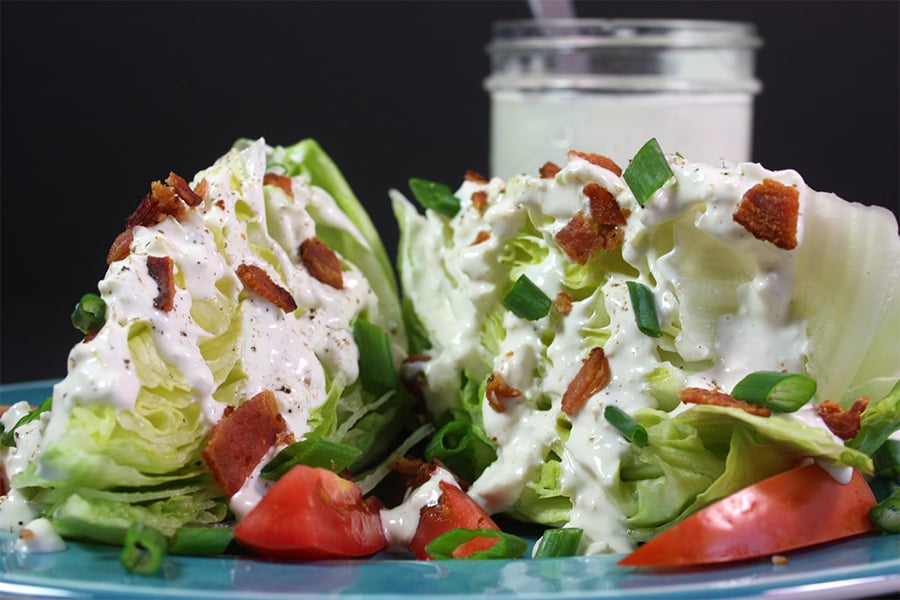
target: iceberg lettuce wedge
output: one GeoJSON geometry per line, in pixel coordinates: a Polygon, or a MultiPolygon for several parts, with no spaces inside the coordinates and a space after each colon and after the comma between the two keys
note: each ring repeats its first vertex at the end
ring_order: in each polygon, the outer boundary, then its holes
{"type": "Polygon", "coordinates": [[[712,501],[803,460],[815,460],[838,474],[847,469],[872,470],[869,449],[895,430],[900,415],[893,394],[900,376],[900,287],[900,242],[895,218],[885,209],[867,207],[810,189],[794,170],[772,171],[753,163],[718,166],[698,164],[676,155],[665,157],[674,177],[640,204],[615,168],[580,153],[570,153],[566,164],[550,177],[519,175],[508,181],[464,181],[455,193],[460,209],[452,215],[417,209],[396,190],[391,193],[401,234],[397,258],[406,322],[416,323],[416,351],[432,356],[423,366],[425,399],[435,417],[471,418],[473,429],[495,444],[496,458],[475,480],[468,492],[489,511],[549,525],[583,528],[586,553],[623,551],[712,501]],[[794,416],[756,417],[735,408],[684,405],[678,394],[688,386],[728,393],[746,374],[764,370],[796,372],[816,379],[819,393],[794,416]],[[740,204],[760,189],[778,189],[796,205],[795,246],[781,245],[734,218],[740,204]],[[870,399],[860,440],[847,444],[833,435],[815,411],[815,404],[834,399],[846,407],[863,394],[870,399]],[[548,316],[530,321],[505,310],[501,300],[513,281],[524,273],[554,303],[548,316]],[[562,400],[590,351],[603,348],[609,379],[573,409],[563,410],[562,400]],[[633,447],[603,417],[603,408],[612,403],[646,426],[651,442],[644,448],[633,447]],[[659,318],[660,337],[641,333],[627,289],[634,282],[647,287],[659,318]],[[472,380],[480,383],[478,396],[471,395],[472,380]]]}
{"type": "MultiPolygon", "coordinates": [[[[400,389],[369,391],[360,384],[360,354],[353,324],[361,320],[386,333],[384,366],[396,368],[405,355],[407,345],[397,289],[382,242],[337,167],[313,139],[288,147],[269,147],[262,139],[242,142],[188,182],[171,178],[155,183],[140,209],[129,219],[121,247],[98,286],[108,316],[101,328],[71,349],[68,376],[54,387],[53,408],[27,428],[21,447],[6,450],[3,457],[15,491],[0,507],[0,525],[12,529],[20,509],[47,516],[62,535],[118,544],[130,523],[138,520],[170,534],[183,525],[222,522],[235,508],[207,467],[203,453],[212,432],[227,411],[265,390],[272,392],[284,425],[284,440],[318,436],[353,445],[363,451],[357,469],[377,460],[403,424],[409,397],[400,389]],[[326,259],[305,259],[301,247],[314,238],[325,247],[326,259]],[[337,278],[323,276],[320,262],[333,256],[340,269],[337,278]],[[151,266],[151,257],[168,269],[168,276],[151,266]],[[246,279],[247,267],[256,269],[256,278],[246,279]],[[169,293],[169,305],[158,301],[169,293]]],[[[247,486],[256,485],[253,473],[248,473],[247,486]]]]}

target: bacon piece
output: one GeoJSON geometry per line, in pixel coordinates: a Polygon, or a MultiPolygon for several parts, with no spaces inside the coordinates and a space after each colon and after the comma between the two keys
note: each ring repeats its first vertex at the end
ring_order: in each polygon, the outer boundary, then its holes
{"type": "Polygon", "coordinates": [[[477,183],[485,184],[490,181],[483,175],[475,171],[471,170],[467,170],[465,176],[465,180],[477,183]]]}
{"type": "Polygon", "coordinates": [[[591,350],[587,358],[583,359],[583,364],[574,378],[569,384],[562,398],[561,408],[564,413],[571,416],[583,406],[591,396],[608,385],[611,380],[611,372],[608,360],[602,347],[598,347],[591,350]]]}
{"type": "Polygon", "coordinates": [[[570,314],[573,302],[573,298],[565,292],[559,292],[554,300],[554,307],[558,313],[564,316],[570,314]]]}
{"type": "Polygon", "coordinates": [[[570,161],[576,157],[581,158],[593,164],[601,167],[613,172],[618,176],[622,176],[622,170],[614,160],[601,154],[580,152],[576,150],[570,150],[567,155],[570,161]]]}
{"type": "Polygon", "coordinates": [[[132,215],[126,221],[126,227],[155,225],[169,216],[179,219],[184,215],[185,205],[173,188],[159,181],[153,181],[151,185],[151,192],[146,195],[132,215]]]}
{"type": "Polygon", "coordinates": [[[206,196],[207,191],[208,187],[208,181],[204,177],[197,185],[194,190],[201,198],[206,196]]]}
{"type": "Polygon", "coordinates": [[[301,261],[312,276],[321,282],[339,290],[343,288],[341,264],[340,260],[333,250],[315,236],[302,241],[300,248],[301,261]]]}
{"type": "Polygon", "coordinates": [[[498,373],[494,372],[489,377],[486,383],[485,394],[490,407],[495,411],[500,413],[505,412],[505,400],[513,398],[518,398],[522,396],[522,391],[508,385],[504,378],[498,373]]]}
{"type": "Polygon", "coordinates": [[[157,283],[158,293],[157,297],[154,299],[153,304],[157,309],[167,312],[172,310],[174,306],[175,291],[174,274],[174,264],[170,256],[147,256],[147,266],[149,274],[157,283]]]}
{"type": "Polygon", "coordinates": [[[484,213],[487,206],[488,194],[486,190],[478,190],[471,195],[471,202],[473,207],[480,213],[484,213]]]}
{"type": "Polygon", "coordinates": [[[597,249],[604,245],[604,239],[600,236],[596,224],[587,216],[580,210],[555,236],[555,241],[571,260],[584,266],[597,249]]]}
{"type": "Polygon", "coordinates": [[[486,241],[490,239],[491,235],[489,231],[481,230],[477,234],[473,241],[470,245],[472,246],[477,245],[486,241]]]}
{"type": "Polygon", "coordinates": [[[787,250],[794,249],[797,245],[796,235],[799,216],[799,190],[794,186],[788,186],[771,179],[764,179],[763,181],[747,190],[732,218],[758,239],[770,242],[780,248],[787,250]]]}
{"type": "Polygon", "coordinates": [[[834,434],[844,440],[852,439],[858,434],[861,424],[861,415],[867,407],[869,400],[865,395],[855,400],[850,408],[845,411],[837,402],[826,400],[816,406],[816,412],[834,434]]]}
{"type": "Polygon", "coordinates": [[[427,380],[424,368],[423,363],[430,361],[432,357],[425,355],[414,354],[406,357],[402,362],[399,371],[401,381],[408,392],[414,397],[420,400],[424,400],[424,391],[427,386],[427,380]]]}
{"type": "Polygon", "coordinates": [[[128,228],[117,236],[108,250],[107,259],[107,264],[111,264],[116,261],[126,258],[130,253],[130,246],[133,240],[133,228],[128,228]]]}
{"type": "Polygon", "coordinates": [[[190,207],[194,207],[200,205],[203,201],[203,197],[193,190],[185,179],[171,171],[165,182],[174,190],[177,196],[190,207]]]}
{"type": "Polygon", "coordinates": [[[589,198],[590,206],[590,214],[594,222],[600,225],[626,225],[627,221],[620,207],[612,193],[595,182],[591,182],[584,186],[583,191],[584,195],[589,198]]]}
{"type": "Polygon", "coordinates": [[[728,394],[714,390],[694,387],[684,388],[678,395],[682,402],[688,403],[714,405],[718,406],[739,408],[750,414],[763,417],[768,417],[772,414],[768,408],[752,404],[739,400],[728,394]]]}
{"type": "Polygon", "coordinates": [[[274,174],[265,174],[263,180],[263,185],[273,185],[278,187],[290,197],[293,198],[292,182],[290,177],[274,174]]]}
{"type": "Polygon", "coordinates": [[[134,211],[126,220],[126,229],[116,237],[107,253],[107,264],[126,258],[130,252],[130,245],[133,239],[132,229],[137,226],[151,226],[160,223],[169,215],[178,220],[183,217],[186,205],[193,207],[202,203],[208,184],[205,178],[197,185],[197,190],[193,190],[185,179],[171,171],[165,182],[157,181],[151,182],[151,191],[143,198],[134,211]]]}
{"type": "Polygon", "coordinates": [[[210,439],[202,454],[216,482],[226,495],[232,496],[241,488],[247,478],[266,454],[288,430],[287,424],[279,412],[274,394],[269,390],[264,390],[225,415],[213,428],[210,439]]]}
{"type": "Polygon", "coordinates": [[[539,174],[541,178],[548,179],[554,178],[556,174],[560,172],[561,168],[556,164],[552,162],[548,161],[541,166],[539,170],[539,174]]]}
{"type": "Polygon", "coordinates": [[[286,312],[291,312],[297,308],[297,304],[289,292],[275,283],[263,269],[257,266],[248,264],[240,264],[236,270],[237,275],[244,285],[271,302],[286,312]]]}

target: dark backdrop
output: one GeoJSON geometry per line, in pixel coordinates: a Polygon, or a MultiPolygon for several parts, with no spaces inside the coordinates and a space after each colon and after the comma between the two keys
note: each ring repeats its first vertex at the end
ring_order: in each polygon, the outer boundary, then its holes
{"type": "MultiPolygon", "coordinates": [[[[152,181],[173,171],[189,177],[226,151],[237,137],[263,137],[271,144],[287,144],[312,136],[332,155],[380,227],[390,249],[397,240],[386,192],[416,175],[456,185],[466,170],[488,171],[488,97],[481,84],[489,65],[484,49],[493,20],[529,17],[526,0],[499,2],[20,2],[0,1],[2,29],[2,184],[0,209],[0,382],[63,377],[68,349],[81,337],[68,323],[73,304],[104,275],[106,249],[152,181]]],[[[581,16],[710,18],[752,21],[765,41],[756,68],[765,88],[756,101],[754,158],[769,168],[796,168],[813,188],[898,210],[898,2],[634,2],[577,2],[581,16]]]]}

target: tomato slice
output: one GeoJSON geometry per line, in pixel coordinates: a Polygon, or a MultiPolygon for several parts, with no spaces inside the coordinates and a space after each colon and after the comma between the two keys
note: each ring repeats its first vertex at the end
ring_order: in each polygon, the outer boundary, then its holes
{"type": "Polygon", "coordinates": [[[756,483],[700,510],[663,532],[618,562],[622,566],[675,566],[717,563],[760,557],[860,534],[875,529],[867,512],[876,503],[873,493],[860,473],[854,470],[851,481],[845,485],[838,482],[825,470],[813,463],[789,470],[756,483]]]}
{"type": "Polygon", "coordinates": [[[277,481],[254,509],[237,524],[234,534],[237,541],[264,556],[284,560],[309,560],[329,558],[367,556],[384,549],[386,542],[377,505],[364,501],[360,488],[354,483],[326,469],[299,465],[294,467],[277,481]]]}
{"type": "MultiPolygon", "coordinates": [[[[463,491],[447,481],[440,481],[439,485],[442,492],[437,504],[422,509],[415,534],[408,547],[418,559],[425,560],[433,559],[425,550],[426,545],[437,537],[455,528],[474,529],[491,529],[499,531],[500,529],[487,513],[469,496],[463,491]]],[[[497,540],[481,538],[476,538],[458,548],[453,554],[457,558],[464,558],[476,552],[493,546],[497,540]]]]}

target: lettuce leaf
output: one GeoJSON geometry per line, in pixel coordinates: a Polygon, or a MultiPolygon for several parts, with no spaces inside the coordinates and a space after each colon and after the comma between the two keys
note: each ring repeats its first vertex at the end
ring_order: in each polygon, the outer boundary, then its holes
{"type": "Polygon", "coordinates": [[[870,456],[837,442],[826,430],[786,419],[757,417],[737,408],[699,405],[684,411],[673,417],[653,409],[642,409],[633,416],[648,431],[650,443],[642,449],[632,445],[622,459],[618,479],[612,487],[610,495],[626,516],[625,522],[635,539],[641,541],[649,539],[658,532],[703,507],[760,480],[785,470],[803,458],[813,458],[828,467],[850,466],[869,474],[873,468],[870,456]]]}
{"type": "Polygon", "coordinates": [[[882,399],[900,380],[900,344],[896,333],[900,330],[900,238],[897,234],[897,222],[886,208],[846,202],[833,194],[817,193],[804,206],[803,240],[797,250],[794,308],[797,314],[807,319],[809,339],[807,369],[818,383],[818,397],[840,402],[846,407],[861,395],[882,399]],[[833,240],[847,240],[839,244],[833,240]]]}
{"type": "Polygon", "coordinates": [[[366,277],[377,297],[387,331],[405,347],[405,334],[396,278],[391,261],[380,236],[366,210],[356,197],[337,165],[314,139],[305,139],[291,146],[276,146],[270,149],[268,159],[270,169],[283,169],[286,176],[306,175],[313,185],[323,189],[328,193],[365,239],[365,245],[361,244],[351,235],[322,223],[321,215],[317,214],[315,204],[308,207],[317,224],[317,233],[329,246],[355,265],[366,277]]]}

